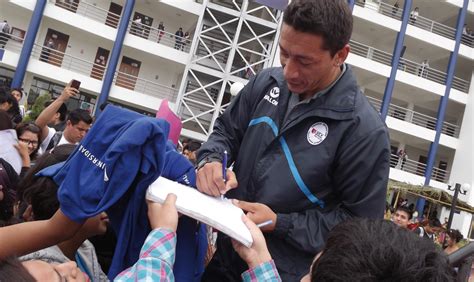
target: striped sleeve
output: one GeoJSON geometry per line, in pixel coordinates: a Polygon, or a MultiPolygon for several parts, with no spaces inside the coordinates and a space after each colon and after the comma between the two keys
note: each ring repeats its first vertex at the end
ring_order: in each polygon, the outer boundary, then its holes
{"type": "Polygon", "coordinates": [[[282,281],[277,270],[273,260],[267,262],[265,262],[253,268],[249,269],[243,273],[242,272],[241,278],[242,276],[242,281],[247,282],[258,282],[263,281],[280,282],[282,281]]]}
{"type": "Polygon", "coordinates": [[[134,281],[174,281],[173,266],[175,259],[176,233],[167,229],[159,228],[150,232],[141,250],[139,260],[131,267],[120,273],[114,280],[115,281],[125,282],[134,281]]]}

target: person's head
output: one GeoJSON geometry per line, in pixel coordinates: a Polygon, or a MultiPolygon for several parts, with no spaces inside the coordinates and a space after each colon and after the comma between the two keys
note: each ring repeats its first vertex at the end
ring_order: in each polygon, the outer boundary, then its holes
{"type": "Polygon", "coordinates": [[[80,109],[77,109],[70,112],[67,119],[66,123],[66,127],[64,131],[64,138],[71,143],[75,143],[80,142],[88,131],[90,127],[93,120],[88,111],[80,109]]]}
{"type": "Polygon", "coordinates": [[[428,223],[425,227],[425,231],[430,234],[437,233],[441,231],[442,229],[442,225],[438,218],[431,218],[433,219],[429,219],[428,223]]]}
{"type": "Polygon", "coordinates": [[[73,281],[71,282],[78,281],[76,282],[88,281],[85,274],[78,268],[76,262],[70,261],[65,263],[59,264],[48,263],[41,260],[31,260],[22,262],[23,266],[27,271],[34,279],[33,281],[73,281]]]}
{"type": "Polygon", "coordinates": [[[415,9],[415,11],[419,11],[419,7],[415,7],[414,11],[415,9]]]}
{"type": "Polygon", "coordinates": [[[23,89],[19,88],[12,88],[11,90],[11,94],[18,102],[22,99],[23,95],[23,89]]]}
{"type": "Polygon", "coordinates": [[[397,208],[395,212],[392,216],[392,220],[394,223],[400,227],[404,228],[408,228],[407,227],[409,223],[412,218],[412,213],[410,209],[405,206],[401,206],[397,208]]]}
{"type": "Polygon", "coordinates": [[[345,0],[293,0],[287,7],[284,13],[280,39],[280,59],[289,90],[297,94],[303,94],[302,98],[307,98],[326,87],[335,80],[340,72],[341,67],[348,55],[350,48],[348,44],[352,33],[353,20],[351,11],[345,0]]]}
{"type": "MultiPolygon", "coordinates": [[[[53,116],[49,122],[47,123],[55,125],[61,122],[65,121],[68,111],[66,104],[63,103],[58,110],[53,116]]],[[[44,106],[45,108],[49,106],[53,101],[49,101],[44,104],[44,106]]]]}
{"type": "Polygon", "coordinates": [[[41,189],[41,184],[38,184],[37,181],[39,177],[35,175],[40,171],[45,168],[66,160],[76,147],[75,145],[69,144],[64,144],[56,147],[51,151],[45,153],[38,158],[36,162],[36,165],[29,169],[23,178],[20,182],[17,191],[17,201],[24,201],[24,195],[25,191],[29,189],[33,189],[32,186],[39,186],[39,188],[33,188],[36,189],[41,189]]]}
{"type": "Polygon", "coordinates": [[[182,28],[180,26],[179,31],[182,31],[182,28]]]}
{"type": "Polygon", "coordinates": [[[447,258],[432,242],[422,239],[412,232],[400,228],[388,221],[369,219],[353,218],[336,226],[330,233],[322,253],[314,260],[309,274],[301,281],[453,281],[453,273],[448,263],[447,258]]]}
{"type": "Polygon", "coordinates": [[[455,229],[451,229],[447,234],[448,238],[447,236],[448,245],[451,246],[453,246],[460,242],[463,238],[463,236],[459,231],[455,229]]]}
{"type": "Polygon", "coordinates": [[[27,122],[29,123],[21,123],[16,126],[16,131],[18,138],[19,141],[28,144],[28,148],[29,154],[31,158],[34,157],[37,152],[39,147],[39,143],[41,139],[41,131],[39,127],[35,124],[31,122],[27,122]]]}
{"type": "Polygon", "coordinates": [[[17,101],[16,100],[11,94],[1,91],[0,92],[0,110],[5,111],[9,111],[14,105],[13,100],[17,101]]]}
{"type": "Polygon", "coordinates": [[[201,143],[196,141],[189,141],[183,148],[183,155],[194,164],[196,161],[196,151],[201,147],[201,143]]]}

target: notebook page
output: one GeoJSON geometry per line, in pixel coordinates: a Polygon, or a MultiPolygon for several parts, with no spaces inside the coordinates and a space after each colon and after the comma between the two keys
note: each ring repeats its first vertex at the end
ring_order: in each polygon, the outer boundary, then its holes
{"type": "Polygon", "coordinates": [[[169,193],[174,193],[177,197],[176,205],[179,212],[211,226],[217,229],[245,245],[250,248],[253,242],[250,232],[243,222],[241,218],[243,211],[231,203],[231,200],[218,197],[212,197],[204,194],[195,189],[167,179],[163,177],[159,177],[148,189],[146,197],[150,200],[161,203],[163,203],[169,193]]]}

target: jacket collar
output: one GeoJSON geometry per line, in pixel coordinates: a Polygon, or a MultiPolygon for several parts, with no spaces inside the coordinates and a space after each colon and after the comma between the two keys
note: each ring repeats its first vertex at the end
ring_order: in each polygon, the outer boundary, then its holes
{"type": "MultiPolygon", "coordinates": [[[[356,101],[356,97],[358,93],[358,89],[356,80],[353,74],[351,66],[348,65],[346,70],[338,82],[334,85],[332,89],[324,95],[310,101],[304,111],[305,116],[308,114],[337,120],[352,119],[354,112],[356,101]]],[[[290,96],[286,81],[283,75],[283,69],[280,67],[270,74],[280,87],[280,93],[286,93],[290,96]]]]}

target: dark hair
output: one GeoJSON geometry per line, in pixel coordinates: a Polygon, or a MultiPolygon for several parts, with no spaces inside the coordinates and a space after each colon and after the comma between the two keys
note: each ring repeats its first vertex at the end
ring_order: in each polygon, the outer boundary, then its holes
{"type": "Polygon", "coordinates": [[[0,104],[6,103],[11,104],[10,108],[7,112],[11,121],[15,124],[21,122],[22,118],[19,107],[18,102],[9,92],[4,90],[0,91],[0,104]]]}
{"type": "Polygon", "coordinates": [[[428,225],[431,227],[442,227],[442,225],[440,221],[438,220],[440,219],[434,218],[433,218],[428,221],[428,225]]]}
{"type": "Polygon", "coordinates": [[[407,208],[409,207],[404,206],[400,206],[396,208],[396,211],[401,211],[407,213],[409,221],[410,220],[412,219],[412,213],[411,209],[407,208]]]}
{"type": "Polygon", "coordinates": [[[5,130],[14,128],[11,120],[7,112],[5,111],[1,111],[0,109],[0,130],[5,130]]]}
{"type": "MultiPolygon", "coordinates": [[[[61,121],[65,121],[68,111],[67,105],[63,103],[57,111],[60,115],[59,120],[61,121]]],[[[54,100],[50,100],[50,101],[45,102],[44,106],[45,108],[49,106],[54,100]]]]}
{"type": "MultiPolygon", "coordinates": [[[[25,123],[21,123],[16,126],[16,130],[17,136],[19,139],[21,135],[27,131],[31,132],[37,135],[38,139],[38,142],[41,142],[41,130],[35,123],[31,122],[27,122],[25,123]]],[[[40,145],[39,143],[38,144],[38,145],[36,149],[30,154],[30,158],[33,159],[35,158],[39,149],[40,145]]]]}
{"type": "Polygon", "coordinates": [[[28,282],[32,282],[36,281],[34,278],[16,257],[9,257],[0,261],[0,281],[9,281],[28,282]]]}
{"type": "Polygon", "coordinates": [[[13,167],[7,161],[0,157],[0,164],[2,165],[7,177],[5,185],[2,190],[4,196],[2,200],[0,200],[0,226],[9,225],[13,215],[13,209],[16,193],[18,183],[18,177],[13,167]]]}
{"type": "Polygon", "coordinates": [[[448,236],[454,240],[455,240],[456,243],[460,242],[463,238],[463,236],[459,231],[455,229],[451,229],[450,231],[449,229],[448,236]]]}
{"type": "Polygon", "coordinates": [[[81,121],[87,124],[91,124],[93,120],[88,111],[81,109],[75,109],[69,113],[67,120],[70,121],[71,121],[72,125],[76,125],[77,124],[81,121]]]}
{"type": "Polygon", "coordinates": [[[66,160],[76,147],[76,145],[70,144],[64,144],[54,148],[51,152],[46,152],[37,159],[36,165],[29,169],[26,174],[20,182],[18,187],[17,194],[17,200],[24,201],[26,197],[26,191],[29,187],[33,186],[38,178],[34,175],[43,169],[50,166],[66,160]]]}
{"type": "Polygon", "coordinates": [[[10,94],[14,95],[12,94],[14,91],[18,91],[21,95],[22,98],[23,96],[23,89],[21,88],[11,88],[10,90],[10,94]]]}
{"type": "Polygon", "coordinates": [[[337,225],[330,233],[325,247],[322,254],[313,264],[311,272],[311,281],[454,281],[453,271],[448,263],[447,256],[437,249],[433,243],[418,236],[412,232],[401,228],[388,221],[369,219],[354,218],[337,225]]]}
{"type": "Polygon", "coordinates": [[[186,150],[191,151],[189,152],[194,152],[198,150],[201,146],[201,143],[197,141],[190,141],[183,147],[183,151],[186,150]]]}
{"type": "Polygon", "coordinates": [[[331,56],[335,55],[337,51],[341,50],[349,42],[352,32],[353,20],[351,11],[346,0],[292,0],[284,12],[283,19],[284,23],[290,26],[297,31],[319,35],[324,39],[323,48],[330,51],[331,56]]]}

